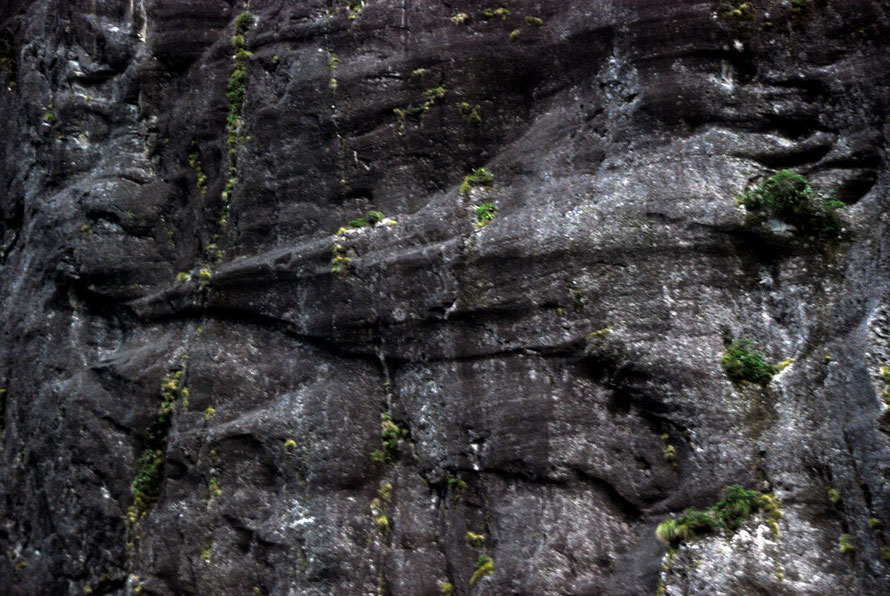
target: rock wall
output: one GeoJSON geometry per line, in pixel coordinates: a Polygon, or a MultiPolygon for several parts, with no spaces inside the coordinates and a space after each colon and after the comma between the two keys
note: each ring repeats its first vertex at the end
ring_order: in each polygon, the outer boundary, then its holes
{"type": "Polygon", "coordinates": [[[748,1],[652,0],[250,0],[12,0],[0,7],[0,363],[0,588],[6,594],[887,594],[890,588],[890,423],[883,397],[890,389],[890,251],[887,99],[890,95],[890,7],[877,0],[748,1]],[[796,171],[841,202],[841,233],[829,237],[775,218],[755,220],[735,200],[782,168],[796,171]],[[654,536],[657,524],[689,507],[710,507],[734,483],[774,495],[782,504],[777,534],[758,513],[736,532],[721,531],[669,549],[654,536]],[[767,385],[729,382],[720,361],[729,342],[748,337],[771,363],[787,361],[767,385]]]}

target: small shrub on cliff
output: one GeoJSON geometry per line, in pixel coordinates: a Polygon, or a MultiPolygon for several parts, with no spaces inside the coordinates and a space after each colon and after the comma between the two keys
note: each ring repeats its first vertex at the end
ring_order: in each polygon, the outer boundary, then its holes
{"type": "Polygon", "coordinates": [[[242,35],[253,25],[255,21],[255,17],[248,11],[243,11],[237,18],[235,22],[235,32],[242,35]]]}
{"type": "Polygon", "coordinates": [[[769,524],[774,534],[778,535],[778,520],[782,514],[777,500],[770,495],[746,489],[738,485],[732,485],[724,489],[722,499],[715,505],[703,511],[692,509],[686,509],[681,517],[664,521],[656,528],[656,535],[658,539],[675,546],[685,541],[722,529],[734,532],[752,515],[758,512],[763,512],[768,516],[769,524]]]}
{"type": "Polygon", "coordinates": [[[776,372],[776,368],[766,362],[765,357],[755,349],[753,344],[750,340],[742,338],[735,341],[727,348],[721,360],[722,366],[727,376],[735,384],[749,383],[766,385],[776,372]]]}
{"type": "Polygon", "coordinates": [[[365,216],[350,221],[348,225],[353,228],[373,227],[376,224],[382,221],[384,217],[381,211],[367,211],[365,216]]]}
{"type": "Polygon", "coordinates": [[[841,231],[842,223],[837,214],[838,210],[846,207],[843,202],[831,199],[829,195],[818,191],[804,177],[789,170],[782,170],[768,178],[761,184],[738,199],[738,203],[744,206],[755,219],[759,216],[768,216],[784,221],[803,231],[826,236],[837,236],[841,231]]]}

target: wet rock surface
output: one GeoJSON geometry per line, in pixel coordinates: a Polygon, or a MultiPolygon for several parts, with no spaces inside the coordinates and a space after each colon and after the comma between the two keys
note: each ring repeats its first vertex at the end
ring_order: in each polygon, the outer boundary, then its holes
{"type": "Polygon", "coordinates": [[[0,589],[8,594],[437,594],[687,594],[890,593],[890,420],[881,394],[890,390],[890,262],[888,134],[890,7],[873,0],[727,3],[692,1],[251,1],[249,11],[233,0],[12,1],[0,8],[0,479],[0,589]],[[753,221],[735,200],[779,169],[794,169],[841,202],[842,235],[827,238],[778,220],[753,221]],[[672,555],[653,535],[657,523],[690,507],[708,507],[732,483],[773,493],[783,504],[778,537],[755,515],[741,530],[686,542],[672,555]],[[720,368],[725,346],[744,336],[772,362],[791,361],[765,385],[732,384],[720,368]],[[476,167],[492,173],[493,185],[458,189],[476,167]],[[374,226],[348,226],[371,210],[383,215],[374,226]],[[490,202],[497,217],[482,226],[475,209],[490,202]]]}

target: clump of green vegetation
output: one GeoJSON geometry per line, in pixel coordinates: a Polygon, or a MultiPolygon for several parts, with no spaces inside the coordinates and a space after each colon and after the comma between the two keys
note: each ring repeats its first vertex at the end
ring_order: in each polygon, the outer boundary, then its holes
{"type": "Polygon", "coordinates": [[[459,503],[464,498],[468,485],[466,481],[457,477],[452,476],[448,473],[447,478],[447,483],[450,494],[450,503],[452,507],[459,503]]]}
{"type": "Polygon", "coordinates": [[[868,524],[874,535],[879,538],[883,536],[883,527],[881,522],[877,517],[873,517],[868,520],[868,524]]]}
{"type": "Polygon", "coordinates": [[[187,283],[190,279],[191,278],[190,273],[186,272],[180,272],[178,273],[177,274],[176,279],[178,283],[187,283]]]}
{"type": "Polygon", "coordinates": [[[177,370],[163,377],[161,388],[162,403],[156,419],[146,431],[144,439],[145,448],[137,462],[137,472],[132,485],[133,500],[128,510],[128,520],[132,525],[142,519],[153,506],[159,497],[165,460],[164,453],[166,438],[171,425],[174,404],[181,391],[182,370],[177,370]]]}
{"type": "Polygon", "coordinates": [[[459,189],[460,194],[469,195],[474,188],[490,189],[494,181],[494,176],[484,168],[477,168],[467,175],[464,180],[459,189]]]}
{"type": "Polygon", "coordinates": [[[832,487],[827,487],[827,493],[828,497],[832,504],[838,507],[843,506],[843,497],[840,491],[832,487]]]}
{"type": "Polygon", "coordinates": [[[346,254],[346,250],[342,244],[335,244],[332,258],[331,259],[331,273],[339,277],[345,275],[349,268],[349,264],[353,261],[346,254]]]}
{"type": "Polygon", "coordinates": [[[288,439],[284,441],[284,447],[285,449],[289,454],[294,452],[296,450],[297,444],[295,440],[291,439],[288,439]]]}
{"type": "Polygon", "coordinates": [[[56,120],[56,116],[55,111],[51,109],[46,111],[43,117],[43,121],[48,124],[52,125],[56,120]]]}
{"type": "Polygon", "coordinates": [[[890,546],[884,546],[882,547],[881,548],[881,554],[882,560],[886,563],[890,564],[890,546]]]}
{"type": "Polygon", "coordinates": [[[750,20],[754,18],[756,11],[753,3],[749,2],[736,3],[724,1],[719,3],[717,10],[717,14],[722,18],[726,20],[750,20]]]}
{"type": "Polygon", "coordinates": [[[338,86],[338,81],[335,75],[337,68],[339,67],[340,61],[338,57],[332,53],[329,53],[328,63],[330,74],[329,85],[329,89],[332,94],[336,93],[338,86]]]}
{"type": "Polygon", "coordinates": [[[376,526],[379,533],[384,536],[388,534],[390,527],[390,523],[387,516],[385,514],[381,514],[376,520],[376,526]]]}
{"type": "Polygon", "coordinates": [[[428,69],[424,68],[416,68],[418,69],[414,69],[411,73],[411,77],[415,78],[422,77],[428,74],[429,73],[428,69]]]}
{"type": "Polygon", "coordinates": [[[381,415],[381,436],[383,448],[372,451],[371,458],[377,464],[394,463],[398,460],[399,450],[399,443],[401,439],[407,439],[410,434],[408,429],[392,421],[391,416],[387,411],[381,415]]]}
{"type": "Polygon", "coordinates": [[[365,216],[351,220],[348,225],[352,228],[358,229],[365,227],[371,227],[385,219],[381,211],[367,211],[365,216]]]}
{"type": "Polygon", "coordinates": [[[378,496],[373,499],[371,503],[371,511],[375,518],[375,525],[377,530],[382,536],[386,536],[390,532],[391,524],[387,512],[392,501],[393,484],[389,483],[385,483],[378,491],[378,496]]]}
{"type": "Polygon", "coordinates": [[[467,13],[460,12],[462,13],[457,13],[451,17],[451,21],[458,25],[470,24],[471,18],[467,13]]]}
{"type": "Polygon", "coordinates": [[[498,207],[493,203],[483,203],[476,207],[475,211],[477,219],[476,227],[483,227],[491,222],[497,217],[498,207]]]}
{"type": "Polygon", "coordinates": [[[439,584],[440,595],[445,596],[452,596],[454,593],[454,585],[450,582],[444,581],[439,584]]]}
{"type": "Polygon", "coordinates": [[[838,548],[842,554],[847,554],[852,555],[857,550],[856,546],[852,544],[850,534],[845,533],[840,536],[838,544],[838,548]]]}
{"type": "Polygon", "coordinates": [[[163,451],[146,449],[141,455],[137,462],[137,472],[132,484],[133,498],[132,504],[128,509],[128,520],[132,523],[137,522],[152,507],[159,497],[161,484],[162,472],[165,460],[163,451]]]}
{"type": "Polygon", "coordinates": [[[484,545],[485,535],[475,533],[471,531],[467,531],[465,538],[466,544],[475,550],[481,550],[484,545]]]}
{"type": "Polygon", "coordinates": [[[188,156],[188,162],[195,172],[197,177],[196,186],[198,191],[202,196],[206,193],[207,187],[207,177],[203,170],[197,145],[194,141],[191,146],[191,150],[188,156]]]}
{"type": "Polygon", "coordinates": [[[235,30],[236,34],[244,34],[255,22],[255,18],[250,12],[245,10],[236,18],[235,25],[235,30]]]}
{"type": "Polygon", "coordinates": [[[226,94],[229,105],[229,110],[227,118],[227,143],[229,147],[229,165],[226,185],[221,196],[223,204],[222,212],[218,221],[220,228],[224,228],[228,220],[229,203],[237,183],[237,165],[235,160],[237,153],[237,147],[243,143],[243,138],[238,135],[241,124],[241,117],[245,94],[245,83],[248,61],[252,54],[247,49],[245,35],[255,21],[255,17],[248,11],[244,11],[235,19],[234,34],[232,40],[234,51],[234,70],[227,84],[226,94]]]}
{"type": "Polygon", "coordinates": [[[213,500],[212,499],[220,497],[222,493],[220,486],[219,479],[216,477],[211,477],[208,483],[208,491],[209,499],[213,500]]]}
{"type": "Polygon", "coordinates": [[[458,110],[463,120],[468,124],[475,126],[482,124],[482,118],[480,112],[481,108],[478,104],[474,106],[467,102],[462,102],[458,104],[458,110]]]}
{"type": "Polygon", "coordinates": [[[519,40],[521,33],[520,29],[514,29],[508,36],[510,40],[514,42],[519,40]]]}
{"type": "Polygon", "coordinates": [[[474,585],[477,581],[486,576],[490,576],[493,572],[493,562],[492,558],[484,554],[480,554],[475,565],[475,570],[470,580],[470,586],[474,585]]]}
{"type": "Polygon", "coordinates": [[[544,25],[544,21],[540,18],[535,16],[526,16],[525,21],[528,26],[536,27],[540,27],[544,25]]]}
{"type": "Polygon", "coordinates": [[[801,12],[808,8],[808,0],[791,0],[792,10],[795,12],[801,12]]]}
{"type": "Polygon", "coordinates": [[[447,95],[447,90],[444,86],[439,86],[423,91],[427,99],[421,104],[417,106],[411,105],[405,108],[395,108],[393,111],[401,123],[407,120],[418,122],[422,120],[432,107],[447,95]]]}
{"type": "Polygon", "coordinates": [[[587,336],[588,342],[595,341],[603,341],[607,339],[611,335],[612,331],[610,328],[605,328],[590,332],[587,336]]]}
{"type": "Polygon", "coordinates": [[[804,177],[789,170],[783,170],[767,178],[762,184],[740,197],[737,202],[745,207],[755,220],[766,216],[782,220],[803,231],[826,236],[836,236],[842,231],[842,223],[836,211],[845,208],[844,202],[831,199],[829,195],[818,191],[804,177]]]}
{"type": "Polygon", "coordinates": [[[198,271],[199,285],[202,288],[207,286],[211,280],[213,275],[210,269],[206,267],[203,267],[198,271]]]}
{"type": "Polygon", "coordinates": [[[341,244],[337,244],[334,246],[331,264],[331,273],[334,275],[339,277],[345,275],[351,263],[351,258],[347,256],[345,247],[341,244]]]}
{"type": "Polygon", "coordinates": [[[663,433],[660,438],[661,438],[663,445],[663,456],[665,461],[675,470],[679,467],[678,461],[676,455],[676,449],[670,442],[670,435],[667,433],[663,433]]]}
{"type": "Polygon", "coordinates": [[[499,18],[505,21],[509,19],[510,15],[510,10],[502,6],[497,7],[493,7],[484,9],[481,14],[484,19],[488,19],[499,18]]]}
{"type": "Polygon", "coordinates": [[[444,98],[447,92],[447,90],[442,86],[438,86],[438,87],[427,89],[424,93],[427,97],[431,105],[436,102],[444,98]]]}
{"type": "Polygon", "coordinates": [[[726,350],[721,360],[722,366],[727,376],[732,382],[737,384],[750,383],[764,385],[768,384],[772,377],[777,371],[775,367],[767,363],[764,356],[756,350],[752,342],[744,337],[733,342],[726,350]]]}
{"type": "Polygon", "coordinates": [[[762,512],[768,516],[771,529],[778,536],[778,520],[781,516],[780,504],[773,496],[745,489],[737,484],[724,488],[722,501],[704,511],[686,509],[681,517],[664,521],[656,528],[656,536],[661,540],[675,546],[682,542],[722,529],[735,533],[745,520],[755,513],[762,512]]]}

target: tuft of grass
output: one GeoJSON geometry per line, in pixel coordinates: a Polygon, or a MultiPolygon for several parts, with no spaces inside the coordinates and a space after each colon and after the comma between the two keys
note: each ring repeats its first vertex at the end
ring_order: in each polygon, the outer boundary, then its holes
{"type": "Polygon", "coordinates": [[[828,497],[832,504],[839,507],[843,505],[843,497],[840,491],[832,487],[827,488],[827,493],[828,497]]]}
{"type": "Polygon", "coordinates": [[[514,42],[519,40],[521,33],[520,29],[516,29],[512,31],[511,32],[508,37],[509,37],[510,41],[514,42]]]}
{"type": "Polygon", "coordinates": [[[467,531],[465,538],[466,544],[475,550],[480,550],[484,547],[485,535],[475,533],[471,531],[467,531]]]}
{"type": "Polygon", "coordinates": [[[496,218],[498,213],[498,207],[493,203],[483,203],[476,207],[475,211],[477,219],[476,227],[482,227],[488,224],[496,218]]]}
{"type": "Polygon", "coordinates": [[[544,25],[544,21],[540,18],[535,16],[526,16],[525,21],[528,26],[536,27],[540,27],[544,25]]]}
{"type": "Polygon", "coordinates": [[[757,351],[750,340],[742,338],[735,341],[728,346],[722,357],[721,362],[724,371],[729,379],[736,384],[750,383],[764,385],[768,384],[777,371],[776,367],[767,363],[764,355],[757,351]]]}
{"type": "Polygon", "coordinates": [[[494,181],[494,176],[484,168],[477,168],[465,177],[464,181],[459,188],[459,192],[465,195],[469,195],[474,188],[490,189],[494,181]]]}
{"type": "Polygon", "coordinates": [[[857,550],[856,546],[852,544],[851,539],[851,535],[845,533],[840,536],[838,544],[838,547],[841,553],[851,555],[857,550]]]}
{"type": "Polygon", "coordinates": [[[488,555],[480,554],[476,562],[475,570],[470,580],[470,586],[474,585],[481,577],[490,576],[493,572],[493,560],[488,555]]]}

